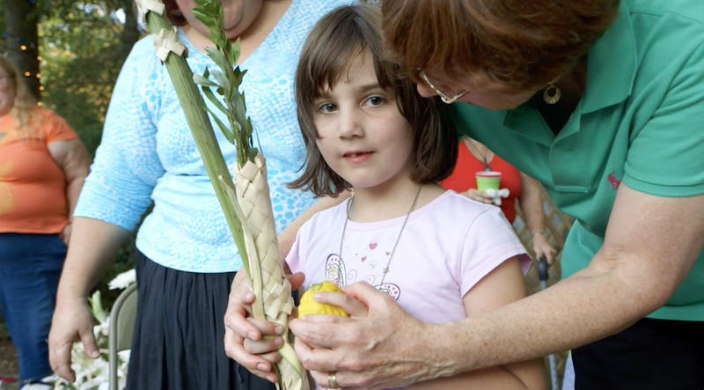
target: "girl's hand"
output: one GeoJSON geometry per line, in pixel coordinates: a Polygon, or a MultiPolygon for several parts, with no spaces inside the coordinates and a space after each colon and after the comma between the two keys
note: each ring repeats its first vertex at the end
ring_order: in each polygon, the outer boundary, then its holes
{"type": "MultiPolygon", "coordinates": [[[[275,383],[278,379],[272,365],[281,358],[277,350],[283,343],[282,337],[284,330],[280,325],[265,321],[261,321],[248,318],[252,303],[256,297],[251,293],[249,282],[245,274],[238,272],[233,281],[225,315],[225,332],[224,341],[226,355],[236,361],[255,375],[275,383]]],[[[298,289],[304,279],[303,274],[298,273],[289,277],[293,290],[298,289]]]]}
{"type": "MultiPolygon", "coordinates": [[[[352,296],[337,292],[317,292],[314,296],[315,301],[337,306],[341,308],[348,313],[350,317],[366,317],[368,313],[368,310],[366,305],[352,296]]],[[[342,287],[343,291],[345,291],[347,287],[342,287]]]]}

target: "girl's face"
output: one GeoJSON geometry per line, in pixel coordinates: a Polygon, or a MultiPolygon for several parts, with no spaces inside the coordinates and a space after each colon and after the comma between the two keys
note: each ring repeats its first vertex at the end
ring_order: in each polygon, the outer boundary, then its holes
{"type": "Polygon", "coordinates": [[[318,135],[316,142],[321,153],[330,168],[352,185],[356,189],[380,189],[393,187],[395,183],[410,182],[410,160],[412,148],[411,126],[401,114],[397,108],[393,91],[380,88],[374,71],[372,57],[368,51],[354,59],[332,88],[325,91],[314,103],[314,122],[318,135]]]}
{"type": "Polygon", "coordinates": [[[14,101],[16,92],[14,86],[13,82],[13,78],[7,70],[0,66],[0,117],[10,112],[14,105],[14,101]]]}
{"type": "MultiPolygon", "coordinates": [[[[230,40],[238,37],[250,27],[259,14],[264,0],[223,0],[222,5],[224,13],[224,26],[226,35],[230,40]]],[[[183,14],[188,24],[205,37],[209,36],[209,29],[193,15],[192,9],[197,5],[195,0],[176,0],[176,3],[183,14]]]]}
{"type": "Polygon", "coordinates": [[[417,89],[419,94],[424,97],[429,97],[437,95],[441,95],[451,96],[462,95],[456,101],[483,107],[490,110],[497,110],[512,109],[517,107],[530,99],[537,90],[518,90],[510,88],[498,82],[486,79],[482,77],[468,78],[464,80],[453,80],[453,82],[446,82],[434,81],[441,79],[426,73],[426,81],[422,81],[417,84],[417,89]]]}

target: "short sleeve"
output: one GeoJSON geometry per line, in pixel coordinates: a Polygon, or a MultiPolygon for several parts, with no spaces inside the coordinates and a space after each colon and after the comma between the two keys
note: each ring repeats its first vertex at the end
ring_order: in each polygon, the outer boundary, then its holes
{"type": "Polygon", "coordinates": [[[74,214],[76,216],[98,219],[131,231],[139,222],[142,215],[151,203],[152,191],[159,178],[163,176],[165,171],[158,156],[156,138],[157,128],[151,115],[159,110],[158,104],[161,91],[155,83],[156,78],[155,74],[160,71],[162,66],[153,52],[151,37],[146,37],[137,43],[126,60],[115,84],[106,116],[101,143],[96,151],[90,174],[85,181],[74,214]]]}
{"type": "Polygon", "coordinates": [[[631,136],[631,145],[629,149],[625,166],[624,183],[633,189],[659,196],[690,196],[704,193],[704,125],[704,45],[699,45],[670,80],[666,87],[668,91],[645,124],[631,136]]]}
{"type": "Polygon", "coordinates": [[[300,252],[302,248],[301,245],[301,236],[303,231],[306,226],[304,224],[299,230],[297,234],[294,242],[285,260],[289,268],[292,273],[300,272],[304,272],[304,266],[300,252]]]}
{"type": "Polygon", "coordinates": [[[74,130],[69,125],[66,120],[53,111],[45,110],[42,117],[44,117],[42,126],[45,134],[46,143],[69,140],[78,138],[78,136],[74,130]]]}
{"type": "MultiPolygon", "coordinates": [[[[493,270],[508,259],[525,253],[525,249],[512,228],[498,207],[491,207],[477,216],[472,223],[467,232],[465,243],[462,254],[461,275],[461,292],[463,296],[481,280],[493,270]]],[[[525,262],[528,256],[521,256],[525,262]]],[[[521,264],[523,268],[527,264],[521,264]]]]}

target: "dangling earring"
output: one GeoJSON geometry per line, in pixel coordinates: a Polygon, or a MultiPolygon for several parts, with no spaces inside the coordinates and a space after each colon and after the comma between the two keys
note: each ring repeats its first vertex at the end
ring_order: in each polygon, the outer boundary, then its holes
{"type": "Polygon", "coordinates": [[[544,102],[550,105],[556,104],[561,98],[561,90],[554,84],[549,84],[544,90],[542,95],[544,102]]]}

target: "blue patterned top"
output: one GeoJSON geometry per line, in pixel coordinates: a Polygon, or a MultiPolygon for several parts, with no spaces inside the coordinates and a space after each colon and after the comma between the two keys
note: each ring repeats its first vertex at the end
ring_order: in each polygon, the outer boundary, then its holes
{"type": "MultiPolygon", "coordinates": [[[[141,225],[135,246],[149,258],[166,267],[184,271],[209,273],[236,271],[242,264],[202,161],[192,137],[172,83],[165,68],[156,57],[151,36],[147,36],[136,43],[122,68],[113,92],[104,127],[103,137],[89,175],[82,190],[74,215],[102,220],[132,231],[153,200],[154,206],[141,225]]],[[[305,151],[297,120],[293,95],[293,78],[300,49],[307,34],[317,20],[328,11],[343,4],[350,4],[349,0],[295,0],[269,35],[241,65],[247,72],[242,85],[247,101],[247,108],[256,132],[254,142],[266,158],[269,184],[276,225],[279,232],[315,202],[311,194],[286,188],[286,183],[296,178],[304,161],[305,151]]],[[[192,71],[201,75],[207,65],[215,69],[215,64],[203,53],[197,50],[180,30],[179,35],[188,51],[187,61],[192,71]]],[[[236,161],[235,149],[214,125],[219,144],[230,169],[234,169],[236,161]]]]}

